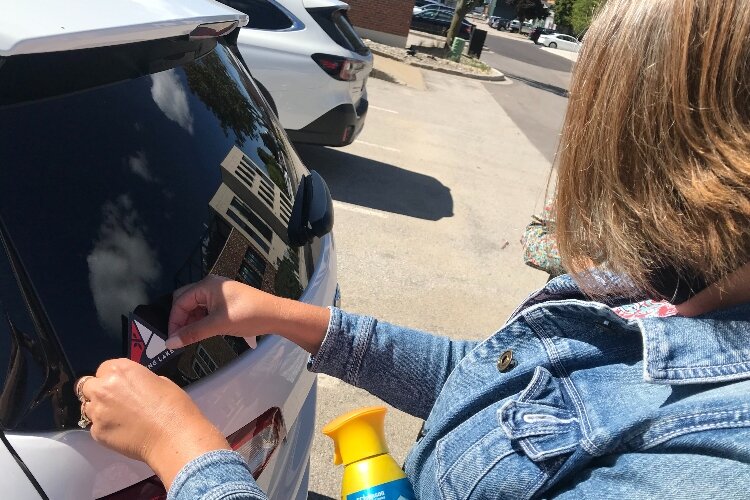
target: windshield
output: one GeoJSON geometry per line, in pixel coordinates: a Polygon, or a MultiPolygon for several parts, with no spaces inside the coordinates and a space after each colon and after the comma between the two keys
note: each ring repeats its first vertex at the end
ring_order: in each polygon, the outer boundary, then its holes
{"type": "MultiPolygon", "coordinates": [[[[287,245],[286,229],[301,166],[277,122],[262,107],[250,77],[228,48],[214,41],[189,42],[183,39],[62,53],[11,57],[0,61],[0,222],[3,250],[0,254],[0,311],[4,320],[0,337],[0,421],[5,429],[52,429],[75,425],[78,409],[69,386],[74,377],[93,372],[104,359],[133,356],[132,321],[163,330],[173,290],[213,272],[286,297],[298,298],[308,280],[303,253],[287,245]]],[[[243,339],[217,338],[161,358],[156,371],[184,386],[218,369],[249,348],[243,339]]],[[[156,353],[143,336],[143,352],[156,353]]]]}

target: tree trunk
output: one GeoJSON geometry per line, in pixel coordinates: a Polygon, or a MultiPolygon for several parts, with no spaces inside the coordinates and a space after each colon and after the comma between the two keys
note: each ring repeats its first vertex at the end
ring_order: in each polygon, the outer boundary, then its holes
{"type": "Polygon", "coordinates": [[[455,12],[446,36],[445,55],[449,54],[454,38],[458,35],[463,20],[471,8],[473,8],[475,1],[473,0],[457,0],[455,12]]]}

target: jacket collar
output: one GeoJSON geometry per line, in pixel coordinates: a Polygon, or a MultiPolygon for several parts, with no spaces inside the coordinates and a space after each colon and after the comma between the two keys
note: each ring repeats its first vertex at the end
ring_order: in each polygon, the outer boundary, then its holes
{"type": "MultiPolygon", "coordinates": [[[[644,352],[644,379],[652,383],[680,384],[716,383],[750,378],[750,304],[742,304],[728,309],[719,310],[694,318],[679,317],[653,318],[632,320],[639,328],[643,338],[644,352]]],[[[552,280],[543,288],[529,297],[519,309],[520,310],[545,301],[570,299],[589,300],[580,290],[573,279],[566,274],[552,280]]],[[[636,302],[643,299],[631,297],[614,298],[608,305],[613,306],[636,302]]]]}
{"type": "Polygon", "coordinates": [[[694,318],[679,317],[651,318],[637,321],[644,339],[644,379],[656,383],[680,384],[713,383],[750,378],[750,304],[742,304],[731,308],[716,311],[694,318]]]}

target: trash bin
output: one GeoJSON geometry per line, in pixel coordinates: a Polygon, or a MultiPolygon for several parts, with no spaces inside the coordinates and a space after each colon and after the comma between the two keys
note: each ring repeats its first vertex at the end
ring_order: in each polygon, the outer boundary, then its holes
{"type": "Polygon", "coordinates": [[[450,58],[455,61],[460,61],[461,55],[463,52],[466,43],[465,39],[459,37],[455,37],[452,43],[450,53],[450,58]]]}
{"type": "Polygon", "coordinates": [[[475,28],[473,31],[469,45],[468,54],[479,58],[483,49],[487,34],[486,30],[475,28]]]}

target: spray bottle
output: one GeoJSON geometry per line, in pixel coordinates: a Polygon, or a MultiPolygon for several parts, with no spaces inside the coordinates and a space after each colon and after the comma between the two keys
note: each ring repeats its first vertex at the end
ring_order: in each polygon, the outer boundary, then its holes
{"type": "Polygon", "coordinates": [[[324,427],[322,432],[334,440],[334,464],[344,464],[341,496],[341,500],[415,500],[411,484],[402,470],[389,454],[384,434],[384,421],[386,408],[381,406],[363,408],[349,412],[333,420],[324,427]]]}

